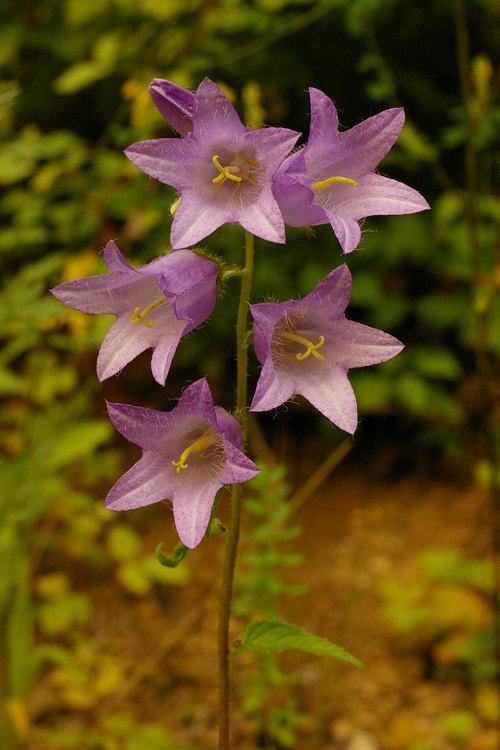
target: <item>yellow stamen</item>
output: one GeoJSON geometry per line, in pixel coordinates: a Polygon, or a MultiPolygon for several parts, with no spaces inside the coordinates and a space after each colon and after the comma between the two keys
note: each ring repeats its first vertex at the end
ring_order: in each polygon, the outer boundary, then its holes
{"type": "Polygon", "coordinates": [[[322,180],[312,182],[311,185],[313,191],[318,192],[335,183],[354,185],[354,186],[359,183],[355,180],[347,177],[341,176],[332,176],[332,177],[322,180]]]}
{"type": "Polygon", "coordinates": [[[155,321],[151,320],[151,321],[146,320],[146,316],[154,309],[158,306],[166,301],[166,297],[161,297],[148,305],[141,311],[140,307],[135,308],[134,312],[130,318],[130,323],[135,324],[139,323],[143,323],[147,328],[151,328],[155,325],[155,321]]]}
{"type": "Polygon", "coordinates": [[[237,176],[237,173],[241,171],[241,168],[239,166],[233,165],[224,166],[220,163],[218,154],[212,157],[212,162],[219,172],[219,175],[212,179],[213,184],[222,184],[227,179],[239,183],[242,181],[242,178],[237,176]]]}
{"type": "Polygon", "coordinates": [[[305,352],[296,354],[296,360],[303,361],[311,355],[318,360],[322,361],[326,358],[323,355],[319,354],[317,350],[321,348],[325,341],[324,336],[320,335],[318,344],[314,344],[306,338],[297,334],[286,332],[288,333],[283,334],[283,338],[301,344],[307,348],[305,352]]]}
{"type": "Polygon", "coordinates": [[[213,443],[214,437],[211,432],[207,432],[196,440],[183,451],[178,461],[172,460],[172,464],[176,469],[176,473],[180,474],[182,469],[187,469],[188,467],[186,460],[190,454],[203,451],[213,443]]]}
{"type": "Polygon", "coordinates": [[[174,216],[180,203],[181,199],[181,197],[179,197],[171,204],[170,209],[170,215],[173,216],[174,216]]]}

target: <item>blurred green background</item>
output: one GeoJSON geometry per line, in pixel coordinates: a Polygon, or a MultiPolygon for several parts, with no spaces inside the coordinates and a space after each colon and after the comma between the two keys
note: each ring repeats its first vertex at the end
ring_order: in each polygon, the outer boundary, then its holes
{"type": "MultiPolygon", "coordinates": [[[[71,673],[80,686],[92,683],[91,657],[85,651],[90,604],[84,593],[76,593],[60,559],[118,566],[124,588],[148,593],[159,575],[126,522],[111,521],[95,507],[130,459],[104,419],[103,398],[167,409],[187,381],[208,375],[216,401],[231,409],[235,290],[230,288],[209,322],[180,345],[165,390],[151,380],[148,352],[116,378],[100,387],[95,378],[95,356],[110,321],[64,309],[46,290],[62,281],[103,271],[100,249],[113,238],[132,264],[148,262],[168,247],[169,207],[174,192],[141,174],[121,153],[134,141],[171,135],[146,92],[152,77],[167,78],[193,90],[205,75],[223,86],[246,122],[290,127],[308,134],[308,86],[316,86],[335,100],[344,129],[387,107],[404,106],[407,118],[403,134],[379,170],[420,190],[433,210],[410,216],[368,218],[361,247],[347,260],[355,278],[350,317],[398,336],[408,347],[392,362],[350,373],[361,415],[355,460],[376,463],[381,455],[391,472],[425,471],[495,484],[495,445],[493,429],[499,384],[495,367],[500,350],[498,230],[500,207],[498,192],[500,125],[498,53],[500,38],[500,14],[497,0],[323,0],[39,0],[21,0],[3,9],[0,33],[0,258],[3,286],[0,296],[0,396],[2,400],[0,472],[0,628],[3,646],[4,747],[29,747],[26,699],[47,663],[59,667],[65,691],[71,673]]],[[[281,300],[306,294],[330,269],[345,260],[329,227],[319,227],[314,233],[288,228],[286,247],[258,242],[254,302],[269,294],[281,300]]],[[[303,402],[261,419],[262,436],[280,461],[301,455],[328,455],[343,437],[303,402]]],[[[130,727],[125,720],[104,733],[117,739],[106,744],[98,737],[87,747],[171,747],[154,729],[130,727]]],[[[202,245],[239,262],[243,239],[237,227],[223,228],[202,245]]],[[[121,680],[119,664],[109,666],[107,689],[121,680]]],[[[74,747],[52,737],[40,748],[74,747]]],[[[84,707],[74,698],[73,710],[92,710],[99,693],[84,707]]]]}

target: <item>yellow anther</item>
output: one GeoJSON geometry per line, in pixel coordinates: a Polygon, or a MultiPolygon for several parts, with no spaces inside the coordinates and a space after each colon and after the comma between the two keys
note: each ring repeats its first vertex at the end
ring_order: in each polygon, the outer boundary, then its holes
{"type": "Polygon", "coordinates": [[[146,320],[146,316],[154,309],[158,306],[166,301],[166,297],[161,297],[148,305],[141,311],[140,307],[135,308],[134,312],[130,318],[130,323],[134,324],[143,323],[147,328],[151,328],[155,325],[155,321],[151,320],[151,321],[146,320]]]}
{"type": "Polygon", "coordinates": [[[179,197],[171,204],[170,209],[170,215],[173,216],[174,216],[180,203],[181,199],[181,197],[179,197]]]}
{"type": "Polygon", "coordinates": [[[312,182],[311,185],[313,191],[317,192],[322,190],[334,183],[338,183],[352,185],[356,185],[359,183],[355,180],[347,177],[341,176],[332,176],[332,177],[322,180],[312,182]]]}
{"type": "Polygon", "coordinates": [[[288,332],[283,334],[283,338],[301,344],[307,348],[305,352],[296,354],[296,360],[303,361],[311,355],[318,360],[322,361],[326,358],[323,355],[319,354],[317,350],[321,348],[325,341],[324,336],[320,335],[318,344],[314,344],[304,337],[293,333],[288,332]]]}
{"type": "Polygon", "coordinates": [[[180,474],[181,470],[188,468],[187,459],[190,454],[203,451],[214,442],[214,437],[211,432],[207,432],[196,440],[183,451],[178,461],[172,460],[172,464],[176,469],[176,473],[180,474]]]}
{"type": "Polygon", "coordinates": [[[241,171],[240,167],[236,165],[231,165],[225,166],[221,165],[218,154],[212,157],[212,162],[219,172],[219,174],[212,180],[213,184],[222,184],[227,179],[239,183],[242,181],[242,177],[237,176],[237,173],[241,171]]]}

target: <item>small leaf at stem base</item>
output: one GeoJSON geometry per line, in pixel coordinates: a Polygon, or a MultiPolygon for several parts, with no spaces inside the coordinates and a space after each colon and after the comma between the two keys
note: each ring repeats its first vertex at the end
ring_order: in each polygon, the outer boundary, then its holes
{"type": "Polygon", "coordinates": [[[167,557],[162,550],[163,543],[158,544],[155,550],[156,556],[161,565],[171,568],[177,567],[186,555],[188,549],[182,542],[178,542],[174,548],[172,553],[172,557],[167,557]]]}

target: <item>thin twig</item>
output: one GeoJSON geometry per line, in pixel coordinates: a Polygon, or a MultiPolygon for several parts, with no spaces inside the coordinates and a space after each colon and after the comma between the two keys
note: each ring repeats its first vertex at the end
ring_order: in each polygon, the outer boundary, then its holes
{"type": "Polygon", "coordinates": [[[341,462],[345,458],[352,448],[354,444],[352,440],[346,439],[331,453],[306,481],[302,486],[290,499],[290,515],[296,513],[299,509],[319,487],[329,475],[341,462]]]}

